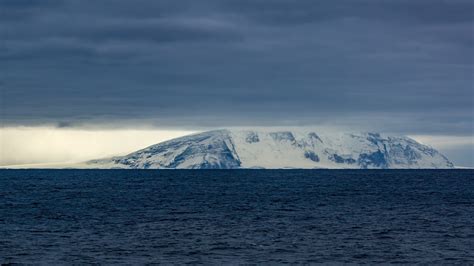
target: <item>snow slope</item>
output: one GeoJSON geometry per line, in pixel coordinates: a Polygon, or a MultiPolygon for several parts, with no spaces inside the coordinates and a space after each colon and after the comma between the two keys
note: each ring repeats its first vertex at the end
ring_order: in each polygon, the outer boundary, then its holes
{"type": "Polygon", "coordinates": [[[407,137],[386,136],[378,133],[318,133],[308,130],[277,131],[259,130],[215,130],[187,136],[156,144],[125,156],[90,161],[85,165],[90,168],[172,169],[223,169],[246,168],[332,168],[392,169],[445,168],[455,167],[448,159],[433,148],[421,144],[407,137]]]}

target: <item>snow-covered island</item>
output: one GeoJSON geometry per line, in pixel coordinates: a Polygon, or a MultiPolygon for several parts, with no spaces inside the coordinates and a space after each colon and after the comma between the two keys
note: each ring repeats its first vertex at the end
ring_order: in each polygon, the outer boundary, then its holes
{"type": "Polygon", "coordinates": [[[318,133],[307,130],[288,131],[248,130],[215,130],[182,137],[156,144],[124,156],[88,161],[84,166],[88,168],[160,169],[249,169],[253,168],[268,169],[296,168],[307,169],[321,168],[338,169],[432,169],[454,168],[454,164],[436,150],[428,146],[421,144],[410,138],[402,136],[388,136],[376,133],[318,133]]]}

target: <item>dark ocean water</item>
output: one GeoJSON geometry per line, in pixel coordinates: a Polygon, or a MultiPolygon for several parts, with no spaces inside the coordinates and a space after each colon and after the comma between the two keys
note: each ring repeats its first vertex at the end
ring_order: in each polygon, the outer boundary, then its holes
{"type": "Polygon", "coordinates": [[[0,170],[0,263],[78,264],[87,263],[126,263],[130,264],[153,263],[199,263],[210,264],[233,263],[313,263],[336,262],[371,263],[395,262],[402,263],[474,263],[474,170],[429,171],[309,170],[213,170],[209,171],[109,170],[0,170]]]}

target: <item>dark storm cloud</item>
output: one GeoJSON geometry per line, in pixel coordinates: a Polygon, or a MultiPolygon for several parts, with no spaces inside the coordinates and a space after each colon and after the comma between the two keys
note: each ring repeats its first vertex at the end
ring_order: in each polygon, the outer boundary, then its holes
{"type": "Polygon", "coordinates": [[[242,13],[257,20],[269,22],[271,25],[286,23],[305,23],[321,21],[341,18],[354,17],[385,21],[390,20],[400,23],[410,23],[414,22],[423,23],[446,23],[471,22],[472,18],[473,6],[472,1],[460,0],[462,1],[432,0],[418,0],[414,1],[406,0],[390,0],[386,1],[382,0],[377,1],[373,0],[355,0],[322,1],[302,0],[298,1],[278,0],[271,1],[265,0],[237,0],[229,2],[228,10],[234,10],[242,13]]]}
{"type": "Polygon", "coordinates": [[[458,0],[447,1],[429,0],[291,1],[287,0],[149,1],[0,0],[0,88],[2,92],[2,122],[8,124],[53,123],[67,125],[120,121],[124,123],[145,123],[163,126],[301,125],[328,124],[355,126],[371,126],[379,130],[401,131],[409,133],[438,133],[473,134],[473,2],[458,0]]]}

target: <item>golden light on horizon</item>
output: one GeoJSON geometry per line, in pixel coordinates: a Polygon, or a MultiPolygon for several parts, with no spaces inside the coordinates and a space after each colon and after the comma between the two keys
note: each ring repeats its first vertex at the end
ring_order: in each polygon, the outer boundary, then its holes
{"type": "Polygon", "coordinates": [[[151,145],[174,138],[193,133],[193,131],[167,130],[153,129],[115,129],[111,130],[91,129],[64,128],[46,127],[5,127],[0,129],[0,166],[30,164],[63,163],[75,163],[93,159],[126,154],[145,147],[151,145]]]}

